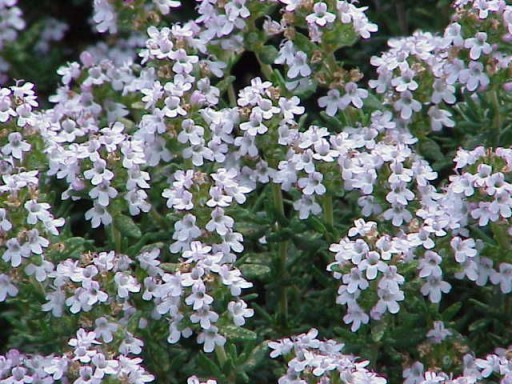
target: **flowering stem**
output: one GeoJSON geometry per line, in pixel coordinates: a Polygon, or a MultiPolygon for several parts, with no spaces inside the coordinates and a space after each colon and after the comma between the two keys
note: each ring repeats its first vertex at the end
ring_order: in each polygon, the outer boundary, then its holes
{"type": "Polygon", "coordinates": [[[237,100],[234,88],[233,83],[230,83],[228,86],[227,91],[229,102],[232,107],[236,107],[237,103],[237,100]]]}
{"type": "Polygon", "coordinates": [[[332,229],[334,225],[333,203],[332,197],[333,196],[329,194],[325,194],[323,201],[323,215],[325,223],[332,229]]]}
{"type": "Polygon", "coordinates": [[[279,185],[280,184],[272,184],[272,191],[274,206],[275,212],[277,213],[278,217],[278,222],[282,222],[283,221],[281,220],[285,218],[284,207],[284,203],[281,189],[279,185]]]}
{"type": "Polygon", "coordinates": [[[121,235],[119,231],[115,226],[114,224],[111,224],[111,231],[112,241],[114,245],[114,248],[117,253],[120,253],[121,251],[121,242],[122,240],[121,235]]]}
{"type": "Polygon", "coordinates": [[[280,285],[279,300],[279,309],[278,318],[283,328],[287,328],[288,312],[288,301],[286,285],[287,275],[286,263],[287,255],[288,241],[282,241],[279,245],[279,255],[278,274],[284,283],[280,285]]]}
{"type": "Polygon", "coordinates": [[[226,362],[227,360],[227,355],[225,351],[224,346],[216,345],[215,348],[215,352],[217,359],[222,367],[226,362]]]}
{"type": "Polygon", "coordinates": [[[255,55],[257,59],[259,65],[262,72],[262,73],[267,80],[271,80],[273,71],[271,65],[263,63],[258,54],[258,53],[255,52],[255,55]]]}
{"type": "Polygon", "coordinates": [[[502,121],[501,117],[499,100],[497,91],[493,90],[490,94],[491,94],[492,101],[494,108],[494,112],[493,127],[495,131],[494,136],[495,137],[497,142],[496,145],[498,144],[500,137],[501,129],[502,125],[502,121]]]}
{"type": "Polygon", "coordinates": [[[341,380],[340,379],[339,374],[337,374],[337,371],[333,371],[333,372],[330,376],[330,383],[335,384],[341,384],[341,380]]]}
{"type": "Polygon", "coordinates": [[[152,218],[163,228],[166,228],[166,224],[164,219],[160,213],[153,207],[152,207],[149,213],[152,218]]]}
{"type": "MultiPolygon", "coordinates": [[[[228,360],[226,352],[223,345],[216,345],[215,349],[215,353],[221,369],[223,369],[226,364],[228,360]]],[[[231,384],[236,382],[236,379],[232,370],[226,378],[226,383],[231,384]]]]}
{"type": "MultiPolygon", "coordinates": [[[[278,320],[283,328],[287,328],[288,310],[288,301],[286,285],[284,283],[279,286],[279,295],[278,320]]],[[[277,266],[277,276],[285,283],[287,279],[287,270],[286,265],[287,257],[288,241],[281,241],[279,244],[277,266]]],[[[283,197],[281,189],[278,184],[273,184],[272,187],[274,209],[278,216],[278,220],[276,224],[276,230],[279,230],[281,226],[280,221],[285,218],[283,197]]]]}

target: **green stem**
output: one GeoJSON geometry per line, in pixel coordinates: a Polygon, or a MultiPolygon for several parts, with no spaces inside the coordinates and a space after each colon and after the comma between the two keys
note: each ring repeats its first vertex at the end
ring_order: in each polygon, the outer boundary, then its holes
{"type": "Polygon", "coordinates": [[[271,80],[273,71],[271,65],[263,63],[260,58],[258,54],[259,53],[254,52],[256,57],[262,73],[267,80],[271,80]]]}
{"type": "Polygon", "coordinates": [[[217,358],[222,368],[227,361],[227,355],[223,346],[216,345],[215,349],[215,353],[217,358]]]}
{"type": "MultiPolygon", "coordinates": [[[[279,287],[279,291],[278,295],[279,299],[278,306],[278,320],[281,326],[285,329],[287,328],[288,318],[288,297],[286,285],[288,277],[287,264],[288,241],[283,241],[279,243],[277,266],[277,276],[281,279],[282,283],[279,287]]],[[[279,231],[281,227],[280,221],[285,218],[284,207],[284,203],[281,189],[278,184],[273,184],[272,188],[274,207],[275,212],[278,216],[278,221],[276,224],[276,231],[279,231]]]]}
{"type": "Polygon", "coordinates": [[[161,228],[166,228],[167,226],[167,225],[163,217],[162,216],[156,209],[152,208],[151,209],[149,213],[150,213],[151,218],[156,221],[161,228]]]}
{"type": "Polygon", "coordinates": [[[282,327],[285,329],[287,328],[288,318],[288,297],[287,290],[286,286],[288,277],[288,272],[286,266],[288,245],[288,241],[282,241],[279,245],[279,251],[278,256],[279,260],[278,269],[278,275],[283,282],[280,286],[279,290],[279,310],[278,317],[282,327]]]}
{"type": "Polygon", "coordinates": [[[232,108],[237,106],[237,99],[236,97],[234,88],[233,83],[230,83],[228,86],[227,90],[229,102],[232,108]]]}
{"type": "Polygon", "coordinates": [[[325,223],[332,229],[334,226],[334,221],[333,202],[332,195],[327,193],[324,195],[323,204],[323,215],[325,223]]]}
{"type": "Polygon", "coordinates": [[[279,184],[272,184],[272,191],[274,207],[275,210],[278,215],[279,219],[278,221],[280,221],[285,218],[284,207],[284,203],[281,189],[279,184]]]}
{"type": "Polygon", "coordinates": [[[324,64],[328,71],[328,72],[332,80],[332,77],[337,68],[337,62],[334,53],[329,53],[331,54],[326,55],[324,64]]]}
{"type": "Polygon", "coordinates": [[[495,138],[495,146],[499,146],[499,141],[501,134],[501,129],[503,124],[501,115],[500,110],[500,106],[499,102],[498,93],[495,89],[491,93],[492,102],[494,107],[494,113],[493,126],[494,130],[493,134],[495,138]]]}
{"type": "MultiPolygon", "coordinates": [[[[216,345],[215,349],[215,353],[218,361],[222,370],[223,370],[225,365],[228,360],[226,352],[223,346],[216,345]]],[[[232,370],[226,378],[226,383],[229,384],[235,384],[236,382],[236,378],[235,374],[232,370]]]]}
{"type": "Polygon", "coordinates": [[[112,241],[114,245],[114,248],[117,253],[120,253],[122,248],[121,243],[122,240],[120,232],[117,229],[114,224],[113,222],[111,225],[111,231],[112,241]]]}

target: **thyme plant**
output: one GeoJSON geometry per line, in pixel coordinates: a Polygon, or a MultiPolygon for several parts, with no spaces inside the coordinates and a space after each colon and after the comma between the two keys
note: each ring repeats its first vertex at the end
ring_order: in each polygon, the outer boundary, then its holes
{"type": "MultiPolygon", "coordinates": [[[[27,26],[16,0],[0,0],[0,249],[0,312],[1,330],[0,381],[4,383],[277,383],[282,384],[331,383],[357,384],[512,383],[511,331],[512,253],[512,5],[504,0],[455,0],[451,6],[452,18],[443,30],[389,39],[386,50],[357,66],[349,55],[372,41],[379,27],[369,19],[366,6],[347,0],[93,0],[92,23],[102,39],[56,70],[61,82],[47,101],[37,97],[38,84],[13,77],[27,26]]],[[[53,18],[44,20],[27,39],[35,43],[32,54],[43,55],[73,27],[53,18]]]]}

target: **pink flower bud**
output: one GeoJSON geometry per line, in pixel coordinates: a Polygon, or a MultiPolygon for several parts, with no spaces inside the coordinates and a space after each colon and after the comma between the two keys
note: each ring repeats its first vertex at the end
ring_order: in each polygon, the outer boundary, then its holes
{"type": "Polygon", "coordinates": [[[85,51],[80,54],[80,59],[85,68],[91,67],[94,63],[94,60],[92,55],[87,51],[85,51]]]}
{"type": "Polygon", "coordinates": [[[84,184],[83,180],[79,179],[80,178],[76,178],[72,181],[71,186],[74,191],[80,191],[84,189],[85,188],[85,184],[84,184]]]}
{"type": "Polygon", "coordinates": [[[508,33],[502,36],[502,40],[503,42],[508,43],[512,42],[512,34],[508,33]]]}
{"type": "Polygon", "coordinates": [[[503,90],[507,92],[512,92],[512,81],[508,82],[503,84],[503,90]]]}

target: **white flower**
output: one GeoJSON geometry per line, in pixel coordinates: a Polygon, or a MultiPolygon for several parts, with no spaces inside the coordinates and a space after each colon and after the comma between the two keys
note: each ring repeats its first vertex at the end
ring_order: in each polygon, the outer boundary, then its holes
{"type": "Polygon", "coordinates": [[[322,108],[326,108],[326,113],[330,116],[334,116],[338,110],[343,110],[348,107],[351,103],[357,108],[362,108],[364,99],[368,97],[368,90],[357,88],[357,84],[353,82],[349,82],[344,86],[345,94],[340,97],[340,93],[337,89],[333,89],[328,92],[326,96],[320,97],[318,100],[318,105],[322,108]]]}
{"type": "Polygon", "coordinates": [[[7,240],[5,244],[7,248],[4,252],[2,256],[2,260],[6,262],[10,262],[12,267],[18,267],[21,263],[23,258],[28,258],[30,255],[30,247],[26,244],[21,245],[16,237],[11,239],[7,240]]]}
{"type": "Polygon", "coordinates": [[[18,288],[14,285],[13,285],[9,276],[5,274],[0,274],[0,302],[4,302],[8,296],[12,297],[16,296],[18,292],[18,288]]]}
{"type": "Polygon", "coordinates": [[[279,340],[276,342],[272,341],[268,343],[268,347],[272,349],[272,351],[270,354],[270,358],[275,358],[281,356],[286,355],[291,352],[293,348],[293,344],[291,340],[289,338],[286,338],[279,340]]]}
{"type": "Polygon", "coordinates": [[[109,322],[105,317],[100,317],[95,320],[95,327],[94,331],[98,338],[102,338],[104,342],[109,343],[113,340],[113,333],[117,330],[118,326],[116,323],[109,322]]]}
{"type": "Polygon", "coordinates": [[[490,81],[489,78],[485,72],[483,64],[479,62],[475,61],[471,61],[466,69],[461,70],[459,74],[459,79],[461,83],[465,84],[468,91],[472,92],[476,90],[480,87],[485,88],[488,86],[490,81]]]}
{"type": "Polygon", "coordinates": [[[443,340],[452,335],[452,332],[448,330],[444,327],[444,323],[441,321],[434,321],[433,325],[434,325],[433,329],[429,330],[427,334],[428,335],[426,335],[430,342],[434,344],[438,344],[442,342],[443,340]]]}
{"type": "Polygon", "coordinates": [[[10,230],[12,227],[12,226],[11,222],[7,219],[7,212],[4,208],[0,208],[0,229],[5,232],[10,230]]]}
{"type": "Polygon", "coordinates": [[[469,258],[474,258],[477,254],[477,250],[475,249],[476,245],[475,240],[471,238],[463,240],[457,236],[450,241],[451,248],[455,251],[455,258],[458,263],[463,263],[469,258]]]}
{"type": "Polygon", "coordinates": [[[98,32],[103,33],[108,31],[110,33],[117,33],[117,17],[111,4],[106,0],[94,0],[94,10],[93,21],[97,24],[96,29],[97,27],[98,32]]]}
{"type": "Polygon", "coordinates": [[[293,206],[295,210],[299,211],[299,218],[302,220],[306,219],[311,214],[317,215],[322,212],[322,208],[315,200],[313,195],[307,196],[309,195],[302,195],[301,198],[293,203],[293,206]]]}
{"type": "Polygon", "coordinates": [[[206,225],[206,229],[211,232],[216,232],[222,236],[226,235],[233,227],[235,221],[230,217],[225,215],[224,211],[221,207],[216,207],[211,213],[211,219],[206,225]]]}
{"type": "Polygon", "coordinates": [[[427,278],[427,282],[421,287],[420,291],[424,296],[428,296],[429,300],[433,303],[438,303],[441,301],[441,297],[442,293],[448,293],[451,289],[451,285],[445,281],[443,281],[441,276],[429,275],[427,278]]]}
{"type": "Polygon", "coordinates": [[[311,172],[307,178],[300,178],[298,181],[298,186],[303,189],[302,191],[304,194],[309,196],[315,194],[319,195],[323,195],[326,191],[325,187],[322,183],[323,177],[322,173],[318,172],[311,172]]]}
{"type": "Polygon", "coordinates": [[[311,73],[311,69],[308,64],[307,59],[307,54],[301,51],[298,51],[293,58],[293,60],[289,64],[289,68],[287,74],[288,78],[293,79],[300,75],[303,77],[308,77],[311,73]]]}
{"type": "Polygon", "coordinates": [[[112,224],[112,216],[108,212],[105,207],[101,205],[94,201],[94,204],[92,208],[85,212],[85,218],[91,221],[92,228],[97,228],[100,224],[107,225],[112,224]]]}
{"type": "Polygon", "coordinates": [[[356,331],[360,328],[361,324],[367,324],[369,321],[369,317],[361,308],[357,303],[353,302],[354,303],[349,304],[347,308],[347,314],[343,317],[343,321],[347,324],[352,324],[351,329],[352,333],[356,331]]]}
{"type": "Polygon", "coordinates": [[[512,292],[512,264],[508,263],[500,263],[499,267],[499,271],[491,271],[490,279],[492,283],[496,285],[500,285],[500,289],[504,294],[512,292]]]}
{"type": "Polygon", "coordinates": [[[366,89],[358,88],[356,83],[352,82],[348,82],[345,86],[345,94],[342,98],[342,105],[348,106],[351,102],[354,107],[360,109],[363,105],[363,99],[366,99],[368,96],[368,92],[366,89]]]}
{"type": "Polygon", "coordinates": [[[203,330],[197,337],[197,341],[199,344],[203,344],[203,350],[208,353],[213,351],[216,345],[222,346],[226,343],[226,338],[218,333],[218,328],[212,325],[207,329],[203,330]]]}
{"type": "Polygon", "coordinates": [[[400,94],[400,98],[394,103],[394,109],[398,112],[400,112],[400,117],[405,120],[411,119],[413,112],[418,112],[422,109],[421,103],[414,99],[412,93],[407,90],[400,94]]]}
{"type": "Polygon", "coordinates": [[[61,317],[63,313],[63,310],[66,299],[64,292],[59,288],[52,292],[47,293],[45,297],[47,301],[46,303],[42,305],[42,310],[46,312],[51,311],[53,316],[57,317],[61,317]]]}
{"type": "Polygon", "coordinates": [[[368,288],[369,284],[367,280],[363,277],[360,269],[355,267],[351,269],[350,274],[344,274],[342,280],[343,278],[343,283],[347,285],[347,292],[352,294],[358,291],[362,291],[368,288]]]}
{"type": "Polygon", "coordinates": [[[143,341],[133,336],[130,332],[126,332],[126,333],[122,342],[120,346],[119,347],[119,352],[124,355],[133,354],[137,355],[141,353],[142,351],[143,341]]]}
{"type": "Polygon", "coordinates": [[[35,275],[36,280],[40,282],[42,282],[46,280],[47,279],[50,272],[53,272],[54,268],[54,266],[51,262],[44,260],[43,260],[41,265],[37,266],[33,264],[28,264],[26,268],[25,269],[25,273],[30,276],[35,275]]]}
{"type": "Polygon", "coordinates": [[[101,182],[89,191],[89,195],[94,201],[96,203],[106,208],[109,204],[110,200],[116,197],[118,193],[117,190],[110,186],[110,182],[107,180],[102,180],[101,182]]]}
{"type": "Polygon", "coordinates": [[[114,176],[113,172],[106,168],[106,161],[102,159],[97,159],[93,165],[93,169],[86,170],[84,173],[84,178],[91,180],[92,185],[97,185],[104,181],[108,181],[112,180],[114,176]]]}
{"type": "Polygon", "coordinates": [[[23,156],[23,152],[30,151],[32,145],[23,140],[23,136],[18,132],[13,132],[8,135],[8,141],[9,143],[3,146],[1,151],[5,156],[11,155],[14,159],[22,160],[23,156]]]}
{"type": "Polygon", "coordinates": [[[373,280],[377,277],[378,271],[383,272],[387,269],[387,265],[382,261],[380,259],[380,254],[375,251],[370,251],[366,256],[358,265],[359,271],[366,271],[366,278],[369,280],[373,280]]]}
{"type": "Polygon", "coordinates": [[[401,71],[401,76],[393,78],[391,81],[392,86],[399,92],[403,92],[407,90],[412,91],[416,90],[418,87],[418,83],[414,79],[415,72],[409,68],[407,68],[401,71]]]}
{"type": "Polygon", "coordinates": [[[132,276],[126,273],[121,272],[117,272],[114,277],[114,280],[117,286],[117,293],[118,297],[123,298],[128,298],[130,293],[135,293],[140,291],[140,285],[136,279],[132,276]]]}
{"type": "Polygon", "coordinates": [[[465,48],[470,49],[470,58],[473,60],[478,60],[482,53],[487,55],[491,53],[492,49],[491,45],[487,41],[487,34],[484,32],[477,32],[474,38],[469,38],[465,40],[464,45],[465,48]]]}
{"type": "Polygon", "coordinates": [[[316,23],[318,26],[323,27],[335,21],[336,17],[335,15],[327,11],[327,5],[323,2],[319,2],[314,4],[313,9],[314,13],[311,14],[306,17],[306,21],[311,24],[316,23]]]}
{"type": "Polygon", "coordinates": [[[433,90],[432,97],[431,95],[431,100],[434,104],[438,104],[442,101],[448,104],[453,104],[456,102],[455,91],[455,87],[442,79],[435,79],[432,86],[433,90]]]}
{"type": "Polygon", "coordinates": [[[403,372],[402,376],[405,380],[404,379],[404,384],[419,384],[423,381],[424,377],[423,376],[424,368],[423,364],[419,362],[415,362],[413,365],[408,368],[406,368],[403,372]]]}
{"type": "Polygon", "coordinates": [[[153,2],[160,12],[164,15],[166,15],[170,13],[170,8],[177,8],[181,6],[181,2],[180,1],[172,0],[153,0],[153,2]]]}
{"type": "Polygon", "coordinates": [[[228,303],[228,310],[233,319],[234,325],[241,326],[245,324],[245,318],[252,317],[254,314],[254,309],[247,308],[247,304],[242,300],[237,301],[232,301],[228,303]]]}

